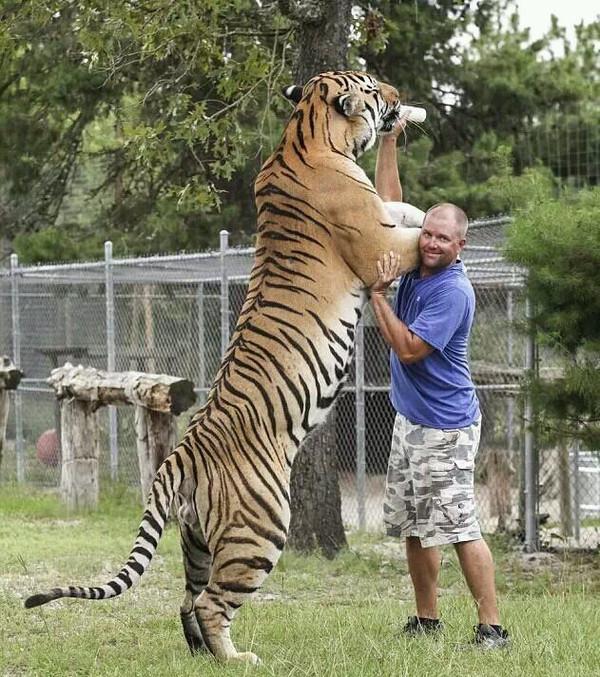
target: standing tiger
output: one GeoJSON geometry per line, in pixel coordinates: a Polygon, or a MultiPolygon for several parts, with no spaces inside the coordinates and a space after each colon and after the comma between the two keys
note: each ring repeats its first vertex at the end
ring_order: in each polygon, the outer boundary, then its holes
{"type": "Polygon", "coordinates": [[[399,95],[394,88],[360,72],[328,72],[312,78],[304,87],[290,86],[283,93],[296,105],[279,145],[264,164],[256,180],[257,232],[256,251],[247,296],[223,362],[204,406],[193,417],[183,439],[157,471],[134,546],[125,565],[105,586],[56,588],[26,599],[28,609],[62,597],[105,599],[119,595],[137,583],[153,558],[174,498],[177,503],[186,582],[181,618],[185,637],[192,653],[207,650],[220,659],[259,660],[252,652],[238,653],[230,639],[230,626],[237,609],[259,588],[278,560],[285,543],[290,518],[289,493],[291,464],[305,435],[324,419],[345,381],[352,356],[355,331],[370,286],[377,277],[376,261],[390,249],[399,254],[407,270],[416,266],[418,229],[401,227],[421,224],[423,213],[408,205],[395,216],[395,225],[356,158],[375,143],[377,134],[390,131],[399,116],[399,95]]]}

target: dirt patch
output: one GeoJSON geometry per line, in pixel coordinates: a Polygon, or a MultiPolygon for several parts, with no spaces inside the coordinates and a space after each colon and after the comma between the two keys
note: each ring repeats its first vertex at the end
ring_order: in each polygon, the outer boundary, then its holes
{"type": "Polygon", "coordinates": [[[518,552],[515,556],[515,563],[518,569],[524,572],[531,573],[537,573],[543,569],[555,572],[563,568],[564,564],[560,557],[553,553],[547,552],[526,553],[522,552],[518,552]]]}

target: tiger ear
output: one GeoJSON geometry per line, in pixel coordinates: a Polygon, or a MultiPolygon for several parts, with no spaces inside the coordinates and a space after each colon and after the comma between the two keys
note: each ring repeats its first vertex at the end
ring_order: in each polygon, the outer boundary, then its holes
{"type": "Polygon", "coordinates": [[[351,117],[357,115],[365,110],[365,105],[363,99],[356,93],[341,94],[335,101],[336,110],[341,114],[347,117],[351,117]]]}
{"type": "Polygon", "coordinates": [[[302,97],[303,88],[297,85],[291,85],[283,88],[282,91],[284,97],[295,104],[299,103],[302,97]]]}

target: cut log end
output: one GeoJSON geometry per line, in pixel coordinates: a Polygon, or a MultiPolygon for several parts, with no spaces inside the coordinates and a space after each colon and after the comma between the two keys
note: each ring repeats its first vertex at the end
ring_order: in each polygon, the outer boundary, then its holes
{"type": "Polygon", "coordinates": [[[15,366],[11,359],[7,356],[0,356],[0,389],[9,390],[15,390],[18,386],[24,374],[19,368],[15,366]]]}
{"type": "Polygon", "coordinates": [[[173,415],[178,415],[189,408],[195,402],[196,396],[192,381],[182,379],[172,384],[170,391],[171,400],[170,411],[173,415]]]}

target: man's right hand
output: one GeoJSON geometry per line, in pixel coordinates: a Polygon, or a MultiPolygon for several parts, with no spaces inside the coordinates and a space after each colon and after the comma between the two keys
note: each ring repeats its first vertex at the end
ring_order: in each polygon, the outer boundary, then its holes
{"type": "Polygon", "coordinates": [[[397,257],[394,252],[390,251],[389,253],[385,253],[377,263],[378,278],[374,284],[370,288],[371,295],[378,295],[385,296],[389,287],[400,275],[402,268],[400,257],[397,257]]]}

